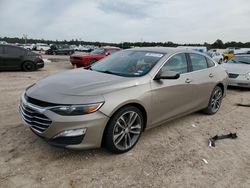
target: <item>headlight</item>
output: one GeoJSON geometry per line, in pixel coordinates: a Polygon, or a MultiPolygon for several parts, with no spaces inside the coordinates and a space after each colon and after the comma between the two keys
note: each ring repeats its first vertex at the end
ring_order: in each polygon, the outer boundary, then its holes
{"type": "Polygon", "coordinates": [[[95,103],[95,104],[77,105],[69,105],[54,107],[50,108],[50,110],[60,115],[69,116],[74,116],[87,114],[95,112],[104,104],[102,103],[95,103]]]}

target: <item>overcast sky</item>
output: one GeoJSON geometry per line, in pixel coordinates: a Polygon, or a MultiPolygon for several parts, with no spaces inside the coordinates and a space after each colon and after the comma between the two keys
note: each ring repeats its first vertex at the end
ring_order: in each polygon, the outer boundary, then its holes
{"type": "Polygon", "coordinates": [[[40,38],[58,40],[81,39],[87,41],[117,42],[130,41],[171,41],[181,43],[194,43],[213,42],[217,39],[221,39],[224,41],[239,41],[246,42],[250,41],[250,0],[125,0],[26,0],[0,0],[0,37],[8,36],[11,37],[16,36],[20,37],[24,34],[28,34],[28,38],[40,38]]]}

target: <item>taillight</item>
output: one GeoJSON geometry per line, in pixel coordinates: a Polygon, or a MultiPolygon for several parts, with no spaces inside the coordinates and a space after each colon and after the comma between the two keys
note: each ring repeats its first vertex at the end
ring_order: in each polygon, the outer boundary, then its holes
{"type": "Polygon", "coordinates": [[[41,54],[37,54],[37,56],[36,57],[40,59],[43,59],[41,54]]]}

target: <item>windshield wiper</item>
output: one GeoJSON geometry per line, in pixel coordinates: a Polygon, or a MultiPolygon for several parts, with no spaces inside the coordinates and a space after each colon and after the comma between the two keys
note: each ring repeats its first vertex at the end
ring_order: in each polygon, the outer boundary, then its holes
{"type": "MultiPolygon", "coordinates": [[[[105,70],[105,71],[98,71],[98,72],[101,72],[101,73],[112,74],[112,75],[117,75],[117,76],[125,76],[123,74],[120,73],[114,72],[113,71],[105,70]]],[[[96,70],[97,71],[97,70],[96,70]]]]}

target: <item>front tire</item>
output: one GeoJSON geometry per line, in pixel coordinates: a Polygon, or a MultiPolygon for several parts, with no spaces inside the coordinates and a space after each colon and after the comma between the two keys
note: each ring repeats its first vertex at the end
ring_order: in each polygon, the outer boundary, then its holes
{"type": "Polygon", "coordinates": [[[144,121],[142,113],[139,109],[133,106],[127,106],[123,108],[122,108],[115,113],[111,118],[106,128],[104,138],[105,147],[110,151],[114,153],[124,153],[130,150],[135,146],[139,139],[141,135],[143,129],[144,121]]]}
{"type": "Polygon", "coordinates": [[[207,108],[202,111],[207,114],[212,115],[216,113],[217,113],[220,108],[223,96],[223,92],[221,87],[217,86],[216,86],[213,91],[210,98],[209,103],[207,108]]]}

